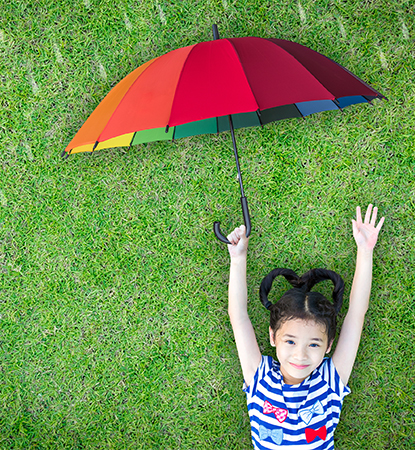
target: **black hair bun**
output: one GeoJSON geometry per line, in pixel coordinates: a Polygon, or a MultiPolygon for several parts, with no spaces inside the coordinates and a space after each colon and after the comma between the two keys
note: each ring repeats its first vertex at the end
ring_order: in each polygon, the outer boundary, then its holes
{"type": "Polygon", "coordinates": [[[268,296],[275,278],[280,275],[284,276],[289,283],[295,288],[300,289],[305,293],[310,292],[313,287],[318,283],[325,280],[331,280],[334,286],[332,296],[334,307],[337,315],[340,310],[343,302],[344,282],[340,275],[333,271],[325,269],[318,268],[310,270],[300,277],[293,271],[290,269],[278,268],[273,270],[262,280],[259,293],[261,301],[265,308],[269,310],[273,304],[268,300],[268,296]]]}

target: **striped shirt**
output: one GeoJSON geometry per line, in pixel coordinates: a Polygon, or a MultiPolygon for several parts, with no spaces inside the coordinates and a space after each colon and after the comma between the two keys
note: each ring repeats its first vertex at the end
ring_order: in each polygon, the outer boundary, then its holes
{"type": "Polygon", "coordinates": [[[318,368],[299,385],[289,385],[284,383],[279,363],[269,356],[263,356],[260,364],[249,386],[244,385],[251,426],[251,432],[254,449],[259,450],[268,450],[275,449],[282,450],[295,447],[295,449],[334,449],[333,435],[339,419],[344,397],[351,392],[349,387],[343,384],[335,368],[331,358],[325,358],[318,368]]]}

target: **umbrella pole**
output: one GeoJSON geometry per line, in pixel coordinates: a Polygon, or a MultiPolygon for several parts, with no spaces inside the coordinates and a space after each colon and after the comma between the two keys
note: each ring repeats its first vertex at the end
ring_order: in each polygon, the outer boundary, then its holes
{"type": "MultiPolygon", "coordinates": [[[[229,115],[229,124],[232,138],[234,153],[238,174],[238,180],[240,185],[241,197],[241,203],[244,221],[246,229],[246,237],[249,237],[251,230],[251,224],[247,200],[244,194],[242,179],[235,137],[233,123],[231,115],[229,115]]],[[[230,244],[227,238],[221,233],[220,226],[220,222],[214,222],[214,232],[217,238],[223,243],[230,244]]],[[[215,40],[219,39],[219,35],[217,25],[213,23],[212,27],[213,31],[214,39],[215,40]]]]}
{"type": "Polygon", "coordinates": [[[229,122],[232,139],[235,159],[238,173],[238,180],[240,185],[241,197],[241,204],[243,213],[244,221],[246,228],[246,237],[249,237],[251,230],[251,224],[247,200],[244,193],[242,178],[239,161],[234,130],[233,123],[231,115],[229,115],[229,122]]]}
{"type": "Polygon", "coordinates": [[[238,173],[238,182],[239,180],[241,194],[241,198],[245,197],[244,192],[240,167],[238,153],[237,149],[235,136],[234,131],[233,123],[231,115],[229,115],[229,122],[232,139],[233,146],[235,159],[238,173]]]}
{"type": "MultiPolygon", "coordinates": [[[[251,224],[247,200],[244,194],[244,192],[240,167],[234,131],[233,123],[231,115],[229,115],[229,122],[232,139],[235,159],[238,173],[238,180],[240,185],[241,197],[241,203],[244,221],[246,229],[246,237],[249,237],[251,230],[251,224]]],[[[228,240],[222,233],[220,229],[220,222],[216,221],[214,224],[214,232],[217,238],[223,243],[230,244],[228,240]]]]}

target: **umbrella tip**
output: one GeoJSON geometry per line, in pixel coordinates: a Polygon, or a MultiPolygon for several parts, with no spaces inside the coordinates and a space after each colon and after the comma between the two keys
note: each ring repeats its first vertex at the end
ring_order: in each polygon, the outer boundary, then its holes
{"type": "Polygon", "coordinates": [[[64,150],[61,155],[61,156],[63,159],[67,159],[69,157],[69,153],[64,150]]]}

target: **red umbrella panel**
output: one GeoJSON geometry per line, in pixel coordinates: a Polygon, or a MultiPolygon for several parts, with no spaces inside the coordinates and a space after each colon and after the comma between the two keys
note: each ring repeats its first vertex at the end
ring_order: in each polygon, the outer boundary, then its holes
{"type": "MultiPolygon", "coordinates": [[[[145,63],[118,83],[101,102],[68,145],[63,155],[81,152],[90,152],[106,148],[132,145],[159,140],[167,140],[207,133],[216,133],[237,128],[260,125],[287,118],[303,117],[316,112],[341,109],[352,104],[369,102],[375,98],[385,97],[346,69],[327,57],[300,44],[280,39],[268,39],[253,37],[241,38],[217,39],[177,49],[145,63]]],[[[242,183],[240,178],[241,195],[244,199],[242,183]]],[[[235,157],[237,157],[236,145],[234,140],[235,157]]]]}

